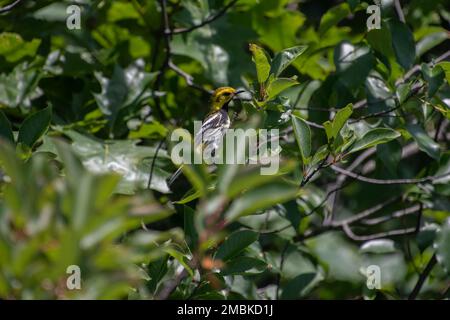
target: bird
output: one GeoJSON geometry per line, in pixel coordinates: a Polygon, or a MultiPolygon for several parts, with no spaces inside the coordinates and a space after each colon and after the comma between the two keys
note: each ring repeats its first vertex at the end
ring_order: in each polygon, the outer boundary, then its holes
{"type": "MultiPolygon", "coordinates": [[[[239,91],[231,87],[220,87],[212,92],[210,106],[210,111],[205,118],[200,129],[196,134],[194,138],[194,148],[200,148],[206,154],[213,154],[219,147],[223,137],[231,124],[231,121],[228,115],[228,105],[233,98],[243,91],[239,91]]],[[[169,187],[176,180],[181,173],[183,166],[180,166],[176,172],[169,178],[168,183],[169,187]]]]}

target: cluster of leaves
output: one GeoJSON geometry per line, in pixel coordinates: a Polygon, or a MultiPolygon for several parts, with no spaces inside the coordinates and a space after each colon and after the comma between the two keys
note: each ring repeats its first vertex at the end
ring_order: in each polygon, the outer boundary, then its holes
{"type": "MultiPolygon", "coordinates": [[[[82,28],[73,30],[66,27],[68,1],[27,1],[0,16],[0,260],[0,298],[168,298],[197,299],[394,298],[416,297],[431,298],[448,297],[448,276],[450,272],[450,154],[448,150],[450,110],[450,73],[448,28],[450,16],[444,1],[413,1],[404,5],[405,23],[392,1],[381,1],[381,29],[366,30],[367,1],[217,0],[185,0],[80,1],[82,28]],[[278,174],[261,176],[261,165],[221,164],[213,171],[204,164],[183,166],[184,177],[171,187],[165,181],[176,168],[170,161],[167,137],[175,126],[189,127],[208,112],[207,91],[222,85],[241,87],[252,93],[253,100],[232,103],[234,127],[281,130],[281,149],[270,151],[281,158],[278,174]],[[67,266],[78,265],[82,272],[82,290],[67,290],[67,266]],[[381,272],[381,290],[367,289],[366,266],[379,265],[381,272]]],[[[245,144],[236,145],[236,154],[245,155],[245,144]]]]}

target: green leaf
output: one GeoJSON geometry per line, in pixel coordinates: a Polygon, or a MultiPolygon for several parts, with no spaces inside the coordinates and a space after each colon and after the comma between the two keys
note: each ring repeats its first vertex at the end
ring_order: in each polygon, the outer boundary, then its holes
{"type": "Polygon", "coordinates": [[[190,261],[188,259],[186,254],[182,252],[177,248],[173,245],[170,247],[168,247],[164,249],[164,251],[174,258],[184,267],[191,277],[195,276],[194,275],[194,272],[190,265],[190,261]]]}
{"type": "Polygon", "coordinates": [[[142,71],[138,61],[125,69],[116,64],[111,78],[104,77],[101,73],[96,72],[95,75],[101,86],[101,93],[94,94],[95,99],[101,111],[111,120],[113,125],[117,119],[121,110],[125,108],[130,108],[138,106],[142,101],[152,96],[152,92],[149,88],[149,84],[155,79],[157,73],[147,73],[142,71]]]}
{"type": "Polygon", "coordinates": [[[195,210],[191,208],[188,206],[184,205],[183,215],[184,217],[184,231],[190,248],[194,248],[197,246],[198,240],[198,233],[195,227],[195,214],[196,214],[195,210]]]}
{"type": "Polygon", "coordinates": [[[436,160],[440,159],[440,149],[439,144],[434,141],[427,133],[422,127],[417,124],[411,124],[407,126],[407,129],[414,139],[418,144],[420,150],[424,151],[426,153],[432,158],[436,160]]]}
{"type": "Polygon", "coordinates": [[[368,108],[371,113],[383,111],[388,110],[395,107],[395,102],[394,95],[391,90],[386,84],[382,77],[378,73],[373,72],[366,80],[365,85],[367,94],[368,108]]]}
{"type": "Polygon", "coordinates": [[[365,149],[375,146],[379,144],[386,143],[399,137],[401,135],[397,131],[387,128],[375,128],[365,133],[360,140],[356,141],[355,143],[347,153],[353,153],[365,149]]]}
{"type": "Polygon", "coordinates": [[[439,230],[435,244],[436,248],[437,261],[441,264],[448,274],[450,274],[450,219],[447,219],[443,224],[440,230],[439,230]]]}
{"type": "Polygon", "coordinates": [[[403,104],[408,98],[410,94],[411,90],[411,85],[408,83],[403,83],[405,84],[401,84],[397,87],[396,94],[399,104],[403,104]]]}
{"type": "Polygon", "coordinates": [[[225,267],[221,272],[222,275],[245,275],[258,274],[266,270],[267,264],[262,260],[255,258],[251,257],[241,256],[242,257],[237,257],[228,262],[225,267]]]}
{"type": "Polygon", "coordinates": [[[346,122],[352,113],[353,111],[353,106],[354,105],[350,104],[345,107],[339,110],[336,114],[332,122],[330,121],[326,121],[326,122],[322,124],[324,125],[328,141],[331,141],[335,139],[346,122]]]}
{"type": "Polygon", "coordinates": [[[355,46],[348,41],[344,41],[335,47],[334,56],[334,62],[339,76],[338,80],[350,89],[356,89],[364,82],[373,66],[374,62],[374,58],[368,46],[355,46]]]}
{"type": "Polygon", "coordinates": [[[28,56],[30,57],[34,57],[39,46],[42,40],[38,39],[34,39],[29,42],[24,41],[22,37],[18,34],[14,33],[5,32],[0,34],[0,57],[4,57],[7,62],[14,63],[21,60],[23,58],[28,56]]]}
{"type": "Polygon", "coordinates": [[[413,35],[406,24],[396,20],[390,20],[389,23],[389,27],[392,37],[392,44],[398,63],[406,70],[411,68],[416,58],[416,49],[413,35]]]}
{"type": "Polygon", "coordinates": [[[263,83],[268,79],[270,70],[270,58],[263,48],[260,47],[255,44],[250,44],[249,47],[253,57],[253,60],[256,66],[256,68],[258,83],[262,84],[263,83]]]}
{"type": "Polygon", "coordinates": [[[234,201],[228,211],[226,212],[225,217],[227,221],[233,221],[243,216],[249,215],[270,207],[279,203],[282,203],[291,199],[295,198],[298,192],[298,186],[286,183],[287,182],[277,182],[279,183],[274,183],[250,190],[234,201]]]}
{"type": "Polygon", "coordinates": [[[295,136],[302,158],[303,163],[306,164],[308,163],[308,159],[310,155],[311,151],[311,131],[307,123],[302,119],[296,116],[291,115],[292,124],[294,131],[295,136]]]}
{"type": "Polygon", "coordinates": [[[299,299],[303,297],[309,293],[323,278],[320,274],[312,273],[311,271],[307,273],[303,273],[299,275],[292,279],[290,279],[282,289],[281,299],[299,299]]]}
{"type": "Polygon", "coordinates": [[[347,0],[347,2],[349,5],[351,10],[354,11],[358,6],[360,2],[360,0],[347,0]]]}
{"type": "Polygon", "coordinates": [[[168,271],[168,267],[167,265],[169,256],[167,254],[155,261],[150,262],[147,268],[147,272],[150,279],[147,283],[147,287],[148,287],[151,293],[155,293],[155,292],[157,288],[158,284],[167,272],[168,271]]]}
{"type": "Polygon", "coordinates": [[[377,240],[372,240],[364,243],[360,248],[360,252],[363,253],[372,253],[379,254],[392,253],[396,251],[394,241],[389,239],[375,239],[377,240]]]}
{"type": "Polygon", "coordinates": [[[52,110],[50,106],[27,117],[22,124],[19,129],[18,139],[18,143],[22,143],[26,145],[31,148],[36,142],[47,130],[49,128],[52,116],[52,110]]]}
{"type": "Polygon", "coordinates": [[[345,2],[333,7],[326,12],[322,17],[320,23],[319,29],[319,33],[323,36],[330,28],[334,26],[351,13],[350,7],[348,3],[345,2]]]}
{"type": "Polygon", "coordinates": [[[42,92],[37,86],[42,75],[41,71],[29,67],[27,63],[23,63],[16,66],[10,74],[0,74],[0,105],[4,105],[13,108],[20,107],[24,113],[28,112],[31,107],[31,101],[41,96],[42,92]]]}
{"type": "Polygon", "coordinates": [[[396,174],[398,165],[401,159],[402,153],[402,146],[398,141],[394,140],[387,143],[377,145],[377,157],[382,161],[384,165],[391,174],[395,176],[396,174]]]}
{"type": "Polygon", "coordinates": [[[5,114],[0,110],[0,138],[2,138],[12,143],[14,143],[14,138],[10,122],[9,121],[5,114]]]}
{"type": "Polygon", "coordinates": [[[268,100],[271,100],[278,96],[281,92],[299,83],[293,78],[278,78],[271,82],[267,89],[268,100]]]}
{"type": "MultiPolygon", "coordinates": [[[[80,158],[86,168],[93,173],[101,174],[114,172],[122,176],[121,180],[116,191],[127,194],[133,194],[137,188],[145,188],[147,185],[151,168],[152,158],[155,154],[156,148],[138,145],[138,140],[118,140],[106,141],[98,140],[93,137],[87,136],[74,131],[65,131],[64,133],[73,140],[72,148],[80,158]]],[[[171,175],[155,165],[151,185],[151,189],[164,193],[170,192],[166,180],[171,175]]],[[[166,150],[159,150],[156,161],[168,160],[168,156],[166,150]]]]}
{"type": "Polygon", "coordinates": [[[450,62],[446,61],[438,64],[438,66],[439,66],[444,70],[446,79],[448,84],[450,84],[450,62]]]}
{"type": "Polygon", "coordinates": [[[276,78],[296,59],[303,53],[307,50],[307,46],[298,46],[289,48],[277,53],[274,58],[271,65],[270,74],[274,74],[276,78]]]}
{"type": "Polygon", "coordinates": [[[259,236],[259,233],[251,230],[241,230],[233,233],[221,244],[216,253],[215,258],[223,261],[227,261],[231,259],[236,256],[246,248],[254,242],[258,240],[259,236]]]}
{"type": "Polygon", "coordinates": [[[284,175],[294,170],[297,166],[297,161],[284,161],[280,163],[278,172],[274,174],[261,174],[262,166],[245,167],[236,172],[229,184],[228,183],[227,188],[222,190],[231,200],[243,192],[272,182],[272,181],[280,179],[280,176],[284,175]]]}
{"type": "Polygon", "coordinates": [[[422,72],[425,80],[427,81],[428,85],[428,89],[427,94],[429,98],[433,97],[444,82],[445,77],[446,75],[444,71],[439,65],[432,68],[427,65],[426,63],[422,64],[422,72]]]}

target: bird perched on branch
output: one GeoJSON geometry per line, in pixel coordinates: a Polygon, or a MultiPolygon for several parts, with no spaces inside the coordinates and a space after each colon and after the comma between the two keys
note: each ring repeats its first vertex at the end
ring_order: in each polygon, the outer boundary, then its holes
{"type": "MultiPolygon", "coordinates": [[[[208,152],[208,154],[213,154],[219,147],[223,137],[230,126],[231,122],[228,113],[228,105],[233,98],[243,91],[238,91],[231,87],[220,87],[214,91],[211,97],[210,107],[210,111],[203,122],[200,130],[196,134],[194,140],[194,147],[198,149],[199,145],[203,151],[208,152]]],[[[181,173],[182,165],[169,179],[168,184],[171,185],[181,173]]]]}

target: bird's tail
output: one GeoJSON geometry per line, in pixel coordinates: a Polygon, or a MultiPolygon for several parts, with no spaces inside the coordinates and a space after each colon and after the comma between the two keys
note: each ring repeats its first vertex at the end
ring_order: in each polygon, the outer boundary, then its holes
{"type": "Polygon", "coordinates": [[[168,183],[169,186],[173,184],[173,183],[178,177],[181,173],[182,171],[182,167],[183,166],[179,167],[175,173],[169,178],[168,183]]]}

